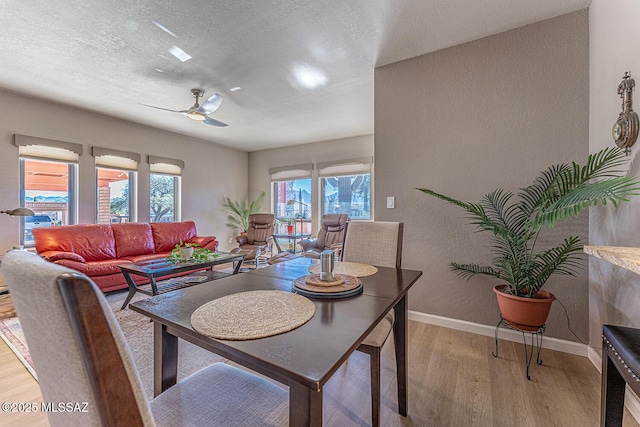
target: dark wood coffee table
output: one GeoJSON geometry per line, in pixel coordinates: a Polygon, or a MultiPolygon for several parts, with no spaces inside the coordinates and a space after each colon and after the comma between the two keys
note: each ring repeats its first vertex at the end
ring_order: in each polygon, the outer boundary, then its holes
{"type": "Polygon", "coordinates": [[[130,264],[120,265],[119,268],[124,276],[129,288],[129,293],[122,306],[121,309],[125,308],[137,292],[152,296],[162,293],[194,285],[203,282],[176,284],[158,285],[156,279],[158,278],[190,271],[198,270],[209,269],[208,278],[204,281],[209,281],[232,275],[237,274],[244,258],[245,254],[240,254],[217,252],[218,256],[207,261],[191,262],[175,262],[167,261],[165,258],[130,264]],[[132,274],[150,279],[151,291],[140,289],[132,278],[132,274]],[[232,274],[213,271],[213,266],[233,262],[234,268],[232,274]]]}

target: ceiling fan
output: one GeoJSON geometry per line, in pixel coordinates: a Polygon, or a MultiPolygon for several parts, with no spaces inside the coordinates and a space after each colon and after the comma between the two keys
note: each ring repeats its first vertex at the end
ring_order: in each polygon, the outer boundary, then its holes
{"type": "Polygon", "coordinates": [[[208,115],[216,111],[220,106],[223,99],[221,95],[217,93],[214,94],[200,105],[199,102],[199,98],[203,96],[204,91],[200,89],[192,89],[191,92],[196,100],[194,105],[187,110],[173,110],[145,104],[142,105],[149,107],[166,111],[181,113],[193,120],[200,121],[208,125],[220,127],[224,127],[228,126],[227,124],[211,118],[208,115]]]}

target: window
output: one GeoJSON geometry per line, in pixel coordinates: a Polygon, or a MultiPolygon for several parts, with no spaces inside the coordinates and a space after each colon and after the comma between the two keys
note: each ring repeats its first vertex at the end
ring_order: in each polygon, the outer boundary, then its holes
{"type": "Polygon", "coordinates": [[[311,172],[313,168],[313,164],[304,164],[291,166],[272,168],[269,170],[273,184],[273,198],[274,204],[273,211],[277,220],[276,227],[276,234],[288,234],[287,225],[293,225],[295,233],[311,233],[312,227],[312,187],[311,172]]]}
{"type": "Polygon", "coordinates": [[[150,165],[150,219],[154,222],[165,222],[180,221],[181,217],[180,212],[180,195],[181,172],[184,167],[184,162],[181,160],[171,159],[154,156],[149,156],[148,161],[150,165]]]}
{"type": "Polygon", "coordinates": [[[77,163],[83,147],[79,144],[45,139],[16,134],[14,142],[19,150],[20,172],[20,205],[34,211],[35,215],[28,217],[22,217],[20,224],[20,244],[29,247],[34,245],[32,230],[35,228],[74,224],[77,222],[77,163]]]}
{"type": "Polygon", "coordinates": [[[372,220],[371,209],[371,167],[373,159],[368,157],[317,164],[320,178],[321,206],[322,215],[339,213],[346,214],[353,220],[372,220]]]}
{"type": "Polygon", "coordinates": [[[370,205],[370,191],[371,187],[370,178],[370,174],[356,174],[358,175],[334,176],[321,178],[322,210],[322,214],[328,214],[343,213],[348,215],[351,219],[358,220],[367,220],[371,219],[370,205]]]}
{"type": "Polygon", "coordinates": [[[32,229],[42,227],[49,227],[59,225],[67,225],[75,223],[75,180],[77,168],[77,164],[55,161],[49,161],[20,158],[22,182],[21,189],[21,205],[34,211],[35,216],[24,218],[22,229],[22,244],[28,247],[34,245],[32,229]]]}
{"type": "Polygon", "coordinates": [[[280,224],[277,230],[278,233],[286,233],[287,220],[294,223],[296,233],[311,233],[312,194],[311,193],[311,178],[305,179],[300,179],[274,182],[274,210],[276,218],[279,220],[280,224]]]}
{"type": "Polygon", "coordinates": [[[177,196],[180,186],[180,177],[175,176],[152,173],[150,177],[150,213],[151,221],[156,222],[168,222],[181,220],[176,213],[177,196]]]}
{"type": "Polygon", "coordinates": [[[96,223],[103,224],[129,222],[137,221],[137,197],[136,176],[138,164],[141,160],[140,154],[98,147],[92,147],[92,152],[96,162],[96,186],[97,192],[96,223]]]}
{"type": "Polygon", "coordinates": [[[116,169],[97,167],[97,219],[96,223],[103,224],[128,222],[132,221],[131,213],[134,209],[131,194],[131,189],[134,188],[134,182],[135,172],[116,169]]]}

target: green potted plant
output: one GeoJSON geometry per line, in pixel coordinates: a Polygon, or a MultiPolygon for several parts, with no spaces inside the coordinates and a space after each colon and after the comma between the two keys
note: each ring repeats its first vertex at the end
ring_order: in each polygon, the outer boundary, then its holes
{"type": "Polygon", "coordinates": [[[486,275],[501,280],[504,284],[494,288],[503,318],[512,325],[524,330],[536,330],[545,323],[551,304],[555,298],[552,294],[541,289],[552,274],[576,276],[583,241],[577,236],[568,236],[551,249],[537,250],[536,243],[539,233],[545,228],[551,228],[560,222],[575,218],[586,208],[610,202],[614,205],[632,195],[638,194],[639,183],[635,178],[620,176],[619,167],[626,163],[624,150],[615,147],[605,149],[589,156],[586,164],[582,167],[575,163],[555,165],[541,172],[531,185],[520,190],[515,201],[514,194],[503,189],[497,189],[483,197],[478,204],[458,200],[425,188],[417,188],[421,191],[464,209],[470,221],[478,230],[492,233],[491,250],[494,256],[491,265],[450,263],[450,267],[462,277],[468,279],[477,275],[486,275]],[[530,318],[531,310],[537,310],[537,317],[530,318]],[[514,302],[518,305],[514,314],[510,305],[514,302]],[[521,308],[522,304],[536,308],[521,308]],[[522,313],[525,317],[512,317],[522,313]]]}
{"type": "Polygon", "coordinates": [[[286,224],[287,232],[287,234],[292,235],[293,233],[294,226],[295,222],[295,218],[288,218],[284,217],[282,218],[278,218],[277,221],[283,224],[286,224]]]}
{"type": "Polygon", "coordinates": [[[233,201],[227,197],[223,206],[228,214],[226,226],[233,229],[237,229],[242,233],[246,233],[249,225],[248,220],[249,216],[260,212],[265,195],[263,190],[255,199],[249,203],[245,200],[237,201],[233,201]]]}
{"type": "Polygon", "coordinates": [[[178,244],[175,245],[167,259],[167,261],[174,262],[200,262],[209,260],[211,258],[217,258],[218,254],[207,248],[203,248],[199,245],[195,243],[184,243],[181,239],[178,244]]]}

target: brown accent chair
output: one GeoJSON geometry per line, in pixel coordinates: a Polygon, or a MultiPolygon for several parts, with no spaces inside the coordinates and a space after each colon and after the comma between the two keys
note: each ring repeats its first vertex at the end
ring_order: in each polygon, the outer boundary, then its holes
{"type": "MultiPolygon", "coordinates": [[[[351,221],[347,228],[342,255],[342,261],[364,263],[380,267],[401,268],[403,233],[403,222],[385,222],[351,221]]],[[[372,426],[379,427],[380,401],[380,361],[381,349],[392,330],[395,320],[393,309],[383,318],[356,350],[370,354],[371,397],[372,405],[372,426]]],[[[396,360],[396,367],[398,372],[405,369],[404,361],[396,360]]]]}
{"type": "Polygon", "coordinates": [[[246,235],[237,236],[236,240],[240,246],[230,251],[232,253],[240,253],[245,254],[244,262],[254,263],[257,269],[259,266],[260,256],[272,245],[275,226],[275,214],[260,213],[250,215],[248,219],[249,225],[246,235]]]}
{"type": "Polygon", "coordinates": [[[269,381],[225,363],[215,363],[181,380],[176,384],[148,401],[146,397],[129,347],[114,315],[101,291],[88,277],[66,267],[48,262],[34,254],[24,251],[11,251],[2,259],[2,272],[8,284],[30,351],[45,402],[75,402],[79,411],[53,411],[48,413],[50,426],[126,426],[130,427],[153,426],[286,426],[288,422],[287,392],[269,381]]]}
{"type": "Polygon", "coordinates": [[[317,259],[320,259],[320,253],[324,250],[334,250],[338,258],[343,245],[346,226],[350,218],[345,214],[324,214],[321,220],[321,228],[318,233],[317,238],[313,239],[305,239],[300,241],[304,256],[317,259]]]}

